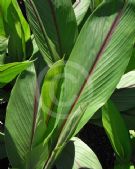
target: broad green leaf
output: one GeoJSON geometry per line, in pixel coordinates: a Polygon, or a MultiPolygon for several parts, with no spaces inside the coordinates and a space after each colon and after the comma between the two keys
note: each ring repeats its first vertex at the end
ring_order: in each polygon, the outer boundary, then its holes
{"type": "MultiPolygon", "coordinates": [[[[92,68],[89,63],[88,65],[89,62],[85,63],[85,70],[89,69],[86,66],[90,67],[90,71],[88,75],[85,79],[88,79],[84,83],[83,90],[80,90],[81,92],[78,99],[77,98],[78,103],[76,102],[78,105],[82,102],[86,102],[88,103],[88,107],[76,131],[76,133],[82,128],[94,113],[95,112],[103,105],[104,105],[113,92],[116,86],[125,70],[130,58],[133,47],[134,36],[135,30],[131,29],[135,26],[133,25],[129,25],[128,29],[128,33],[125,32],[125,36],[122,32],[123,32],[123,25],[127,23],[131,19],[131,21],[135,17],[134,12],[135,8],[134,3],[135,2],[131,0],[128,4],[125,4],[125,6],[119,14],[115,15],[113,15],[107,16],[108,20],[115,16],[116,17],[111,27],[112,34],[108,34],[107,35],[106,39],[102,41],[98,40],[96,45],[95,48],[89,48],[93,51],[89,51],[90,55],[90,63],[92,63],[92,68]],[[96,52],[98,48],[96,46],[101,45],[99,50],[95,58],[93,60],[94,56],[93,52],[96,52]],[[126,48],[127,49],[123,52],[124,48],[126,48]],[[110,39],[108,36],[110,35],[110,39]],[[115,46],[117,43],[117,47],[115,46]]],[[[106,33],[105,28],[108,28],[108,24],[103,24],[104,21],[99,22],[97,23],[96,20],[98,20],[95,15],[95,20],[93,18],[93,22],[96,22],[99,26],[99,29],[96,29],[100,36],[99,35],[97,39],[101,36],[103,38],[101,34],[101,29],[103,30],[104,34],[106,33]],[[104,25],[102,28],[101,23],[104,25]]],[[[105,5],[104,4],[96,11],[100,11],[103,8],[107,10],[108,11],[109,6],[112,10],[113,8],[114,1],[111,7],[110,5],[111,3],[110,1],[109,3],[105,5]]],[[[119,7],[118,3],[119,4],[121,4],[121,2],[117,1],[114,8],[119,7]]],[[[101,21],[105,19],[107,23],[106,16],[104,19],[99,17],[101,21]]],[[[117,11],[119,9],[114,9],[117,11]]],[[[95,33],[95,38],[97,37],[95,33]]],[[[93,46],[95,43],[94,41],[94,44],[92,43],[93,46]]],[[[82,33],[83,35],[83,30],[82,33]]]]}
{"type": "MultiPolygon", "coordinates": [[[[34,146],[33,143],[34,139],[35,129],[38,128],[36,122],[36,117],[39,116],[38,107],[38,92],[36,75],[35,70],[33,65],[31,65],[28,69],[19,76],[13,89],[11,93],[11,97],[10,97],[7,109],[6,117],[5,134],[6,147],[9,160],[13,167],[22,169],[26,168],[24,167],[33,169],[35,168],[38,161],[40,162],[40,154],[42,153],[43,147],[39,146],[39,148],[34,146]],[[32,151],[36,151],[33,154],[32,151]],[[36,159],[34,156],[36,153],[36,159]],[[36,150],[33,149],[35,148],[36,150]]],[[[44,120],[42,114],[42,119],[40,119],[40,123],[42,126],[42,130],[40,130],[40,132],[45,130],[46,124],[45,126],[44,120]]],[[[37,130],[35,134],[38,134],[38,138],[41,142],[44,132],[39,134],[37,130]]],[[[39,164],[39,169],[40,169],[41,166],[39,164]]]]}
{"type": "Polygon", "coordinates": [[[62,152],[59,158],[56,162],[57,169],[78,169],[83,168],[92,169],[102,169],[101,165],[97,157],[93,151],[83,142],[78,138],[72,138],[68,144],[66,146],[62,152]]]}
{"type": "Polygon", "coordinates": [[[67,63],[65,67],[65,79],[63,83],[60,101],[58,109],[59,119],[62,113],[67,117],[78,109],[79,105],[85,105],[86,112],[80,122],[76,131],[77,132],[83,127],[90,118],[100,107],[104,105],[113,92],[116,86],[125,70],[131,55],[132,50],[135,31],[133,28],[135,24],[134,19],[135,18],[134,11],[135,10],[133,1],[131,1],[123,7],[124,4],[120,1],[114,1],[116,2],[103,3],[93,14],[87,21],[82,30],[79,36],[76,44],[67,63]],[[126,24],[130,27],[127,27],[128,31],[123,32],[123,25],[126,24]]]}
{"type": "Polygon", "coordinates": [[[84,17],[87,12],[88,9],[90,4],[90,0],[77,0],[74,4],[73,6],[76,18],[78,26],[80,24],[84,17]]]}
{"type": "Polygon", "coordinates": [[[0,132],[0,159],[2,159],[6,157],[7,157],[5,146],[4,139],[4,134],[0,132]]]}
{"type": "Polygon", "coordinates": [[[1,65],[0,66],[0,87],[4,86],[5,85],[11,81],[20,73],[28,67],[31,63],[31,61],[26,61],[22,62],[17,62],[1,65]]]}
{"type": "Polygon", "coordinates": [[[67,58],[69,55],[74,45],[76,39],[77,33],[77,25],[74,12],[72,6],[71,0],[60,0],[62,1],[57,0],[53,1],[45,0],[44,1],[40,0],[26,0],[25,2],[28,16],[31,28],[35,36],[36,41],[39,48],[44,58],[50,66],[53,62],[54,62],[64,57],[67,58]]]}
{"type": "Polygon", "coordinates": [[[132,71],[131,71],[122,76],[122,77],[118,85],[117,86],[118,89],[125,88],[131,88],[135,87],[135,70],[134,70],[132,71]]]}
{"type": "MultiPolygon", "coordinates": [[[[9,102],[7,110],[6,119],[6,129],[5,133],[6,137],[6,145],[8,156],[13,167],[17,167],[21,169],[28,168],[33,169],[37,168],[38,169],[42,169],[45,161],[47,161],[49,155],[49,151],[48,143],[52,132],[48,133],[49,128],[46,128],[46,116],[48,115],[46,111],[44,113],[41,106],[49,104],[48,99],[51,103],[53,101],[48,98],[42,96],[49,96],[48,94],[52,90],[58,92],[56,89],[58,84],[56,79],[56,75],[60,74],[61,75],[60,71],[63,70],[62,66],[64,66],[63,61],[59,61],[52,66],[46,75],[43,85],[42,92],[43,92],[40,101],[39,100],[38,89],[37,84],[36,73],[33,67],[29,67],[29,69],[21,74],[18,78],[12,92],[9,102]],[[46,84],[50,90],[46,91],[46,84]],[[44,90],[45,91],[49,92],[44,94],[44,90]],[[17,104],[15,103],[17,99],[17,104]],[[11,115],[14,114],[14,116],[11,115]]],[[[39,75],[39,83],[41,79],[39,75]]],[[[62,79],[58,79],[58,81],[62,79]]]]}
{"type": "MultiPolygon", "coordinates": [[[[44,125],[48,126],[47,127],[46,130],[42,131],[44,132],[44,139],[42,139],[41,144],[41,149],[43,149],[43,153],[40,152],[41,156],[40,159],[42,162],[43,163],[42,167],[43,169],[44,164],[47,160],[51,151],[52,151],[51,137],[53,133],[56,126],[55,127],[56,114],[56,110],[59,98],[59,89],[61,86],[61,85],[63,78],[63,74],[64,64],[63,60],[61,60],[52,65],[52,66],[48,71],[45,76],[42,87],[41,91],[40,102],[40,107],[42,114],[42,116],[37,118],[37,122],[38,130],[43,130],[42,128],[41,119],[44,119],[44,125]],[[44,145],[48,143],[48,147],[44,145]]],[[[40,132],[38,132],[39,134],[36,133],[36,130],[35,133],[33,144],[36,145],[38,145],[39,136],[40,132]]],[[[36,151],[36,150],[37,149],[33,150],[36,151]]],[[[41,162],[38,164],[40,164],[41,162]]],[[[36,156],[35,157],[36,159],[36,156]]]]}
{"type": "MultiPolygon", "coordinates": [[[[59,139],[65,133],[65,140],[67,140],[68,134],[71,130],[70,125],[66,131],[65,127],[69,120],[74,120],[79,122],[75,134],[87,123],[90,118],[98,109],[104,105],[113,92],[122,75],[123,75],[129,61],[132,52],[134,39],[135,29],[135,3],[131,0],[125,3],[120,0],[118,1],[111,1],[105,2],[90,16],[82,29],[80,34],[65,67],[64,74],[65,72],[65,77],[63,82],[61,94],[57,112],[58,115],[57,119],[58,121],[58,143],[54,150],[57,150],[62,143],[59,139]],[[84,114],[79,123],[80,116],[78,114],[78,119],[71,119],[75,111],[81,114],[82,110],[86,112],[84,114]],[[65,116],[65,120],[61,119],[61,117],[65,116]],[[126,31],[123,31],[126,25],[126,31]],[[65,130],[64,133],[61,130],[65,130]]],[[[54,159],[55,153],[50,156],[49,162],[54,159]]]]}
{"type": "Polygon", "coordinates": [[[131,156],[131,146],[129,134],[128,129],[127,129],[123,119],[122,118],[119,112],[113,104],[112,102],[108,101],[104,107],[103,105],[102,112],[102,117],[103,125],[109,138],[116,153],[119,159],[123,161],[125,160],[126,161],[130,160],[131,156]]]}

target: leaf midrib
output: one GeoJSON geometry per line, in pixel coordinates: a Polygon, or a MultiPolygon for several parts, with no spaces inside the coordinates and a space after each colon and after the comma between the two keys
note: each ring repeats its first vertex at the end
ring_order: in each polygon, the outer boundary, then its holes
{"type": "MultiPolygon", "coordinates": [[[[63,130],[68,119],[68,118],[72,112],[72,111],[79,99],[88,81],[94,72],[95,69],[97,64],[98,64],[98,62],[100,59],[107,45],[108,45],[113,33],[114,32],[116,28],[119,23],[120,20],[123,13],[123,12],[125,5],[124,5],[123,9],[120,10],[116,16],[110,28],[109,32],[108,32],[106,37],[101,46],[99,51],[93,64],[89,71],[87,78],[85,79],[83,84],[80,89],[77,96],[74,101],[67,115],[67,116],[62,124],[60,129],[59,132],[58,141],[56,142],[59,143],[59,139],[62,131],[63,130]]],[[[50,154],[46,163],[46,166],[50,160],[52,154],[50,154]]],[[[55,149],[58,145],[56,144],[56,145],[55,149]]]]}
{"type": "Polygon", "coordinates": [[[67,115],[67,117],[66,117],[64,122],[63,122],[61,130],[62,130],[65,125],[65,124],[68,119],[68,118],[72,112],[72,110],[73,110],[81,95],[83,91],[84,90],[87,83],[93,74],[100,59],[101,59],[102,55],[104,52],[111,39],[112,35],[114,32],[116,28],[119,23],[120,20],[123,13],[123,12],[125,5],[124,6],[124,7],[119,11],[114,20],[110,28],[109,32],[108,32],[106,37],[101,46],[99,52],[98,52],[95,60],[92,66],[89,71],[88,75],[84,81],[77,95],[77,96],[74,101],[67,115]]]}
{"type": "Polygon", "coordinates": [[[38,91],[39,93],[38,89],[37,78],[36,79],[36,85],[34,97],[34,100],[33,109],[34,107],[33,112],[33,119],[32,130],[30,144],[30,152],[32,149],[32,145],[35,132],[36,126],[36,122],[38,110],[39,100],[38,91]]]}

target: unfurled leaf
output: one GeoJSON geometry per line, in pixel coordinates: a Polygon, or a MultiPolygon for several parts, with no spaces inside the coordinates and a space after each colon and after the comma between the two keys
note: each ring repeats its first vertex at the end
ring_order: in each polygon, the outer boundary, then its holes
{"type": "MultiPolygon", "coordinates": [[[[8,154],[9,159],[13,167],[17,167],[21,169],[24,169],[25,165],[27,168],[36,169],[34,168],[42,169],[45,161],[47,161],[49,155],[49,151],[48,143],[51,133],[48,133],[49,128],[46,127],[49,120],[46,116],[48,116],[52,109],[51,103],[54,101],[49,98],[43,97],[45,96],[49,97],[49,92],[58,92],[57,88],[59,85],[59,77],[56,80],[56,75],[60,76],[64,65],[63,61],[59,61],[52,66],[46,75],[43,85],[41,97],[39,102],[39,97],[36,74],[35,70],[33,66],[30,67],[24,72],[19,76],[13,89],[9,102],[7,110],[6,121],[6,128],[5,132],[6,138],[6,146],[8,154]],[[48,106],[47,111],[44,106],[44,105],[48,106]],[[50,88],[47,92],[46,87],[50,88]]],[[[41,79],[38,79],[40,83],[41,79]]]]}
{"type": "Polygon", "coordinates": [[[57,137],[58,141],[54,150],[55,153],[52,153],[46,165],[46,169],[50,162],[54,163],[53,162],[54,158],[57,153],[62,147],[63,140],[68,141],[70,132],[70,136],[74,135],[87,123],[90,118],[98,109],[104,105],[114,91],[116,86],[124,72],[128,64],[132,52],[134,39],[135,29],[133,29],[135,26],[135,3],[131,0],[127,2],[117,1],[112,1],[110,0],[103,3],[97,9],[88,19],[81,31],[79,36],[65,67],[64,72],[65,77],[62,85],[62,89],[60,97],[60,101],[58,106],[57,113],[58,114],[57,121],[58,125],[57,130],[57,137]],[[72,119],[71,123],[78,122],[77,129],[76,128],[76,125],[72,125],[73,128],[67,127],[65,131],[65,127],[72,119]],[[125,24],[128,31],[123,31],[125,24]],[[78,117],[73,114],[78,111],[78,117]],[[64,120],[60,117],[64,117],[65,116],[64,120]],[[76,130],[77,131],[73,132],[75,128],[76,130]],[[83,112],[85,112],[81,118],[83,112]],[[72,130],[72,134],[70,131],[72,130]]]}
{"type": "Polygon", "coordinates": [[[64,0],[59,1],[59,0],[52,1],[48,0],[43,0],[45,1],[39,0],[26,0],[25,2],[27,10],[27,12],[30,24],[39,48],[44,58],[50,66],[53,62],[54,62],[64,57],[67,58],[69,55],[74,45],[76,39],[77,33],[77,25],[74,12],[72,6],[71,0],[66,1],[64,0]]]}
{"type": "Polygon", "coordinates": [[[77,131],[79,131],[82,127],[90,118],[108,99],[113,92],[116,86],[125,70],[127,65],[130,58],[133,47],[134,35],[135,31],[133,28],[135,15],[134,14],[134,4],[131,0],[126,6],[120,1],[111,1],[103,4],[93,14],[88,20],[84,26],[80,34],[76,44],[67,63],[65,67],[65,79],[63,83],[60,102],[58,109],[58,114],[64,114],[65,118],[75,111],[76,111],[79,106],[84,104],[86,111],[78,126],[77,131]],[[124,23],[128,25],[128,31],[123,32],[123,27],[124,23]]]}
{"type": "Polygon", "coordinates": [[[102,169],[101,165],[97,157],[93,151],[83,142],[78,138],[72,138],[68,144],[66,146],[62,152],[59,158],[56,162],[57,169],[78,169],[82,168],[92,169],[102,169]]]}
{"type": "MultiPolygon", "coordinates": [[[[41,162],[40,161],[40,155],[44,149],[39,145],[39,148],[32,144],[35,138],[34,136],[36,127],[36,117],[39,116],[38,111],[38,92],[36,75],[33,64],[28,69],[19,76],[13,89],[12,92],[7,109],[6,118],[5,136],[6,146],[8,157],[13,167],[22,169],[26,168],[24,167],[34,169],[33,166],[36,167],[37,161],[41,162]],[[33,154],[32,151],[36,151],[33,154]],[[34,156],[34,155],[36,155],[36,160],[34,156]],[[39,150],[40,147],[40,152],[39,150]]],[[[38,134],[37,130],[36,132],[39,136],[38,139],[39,143],[42,139],[43,133],[38,134]]],[[[42,130],[40,130],[40,132],[44,131],[46,126],[42,124],[42,130]]],[[[40,119],[40,123],[44,123],[43,117],[41,121],[40,119]]],[[[39,168],[40,169],[41,168],[40,163],[39,168]]]]}
{"type": "Polygon", "coordinates": [[[1,65],[0,66],[0,87],[4,86],[5,85],[11,81],[20,73],[28,67],[31,63],[31,61],[26,61],[22,62],[17,62],[1,65]]]}
{"type": "Polygon", "coordinates": [[[83,19],[85,15],[86,14],[88,9],[90,5],[90,0],[77,0],[74,4],[73,6],[76,17],[77,23],[79,25],[83,19]]]}
{"type": "Polygon", "coordinates": [[[103,105],[102,112],[102,117],[103,125],[109,138],[116,153],[118,157],[121,161],[129,161],[131,157],[131,146],[129,134],[128,130],[119,112],[113,104],[112,102],[108,101],[108,102],[104,107],[103,105]]]}

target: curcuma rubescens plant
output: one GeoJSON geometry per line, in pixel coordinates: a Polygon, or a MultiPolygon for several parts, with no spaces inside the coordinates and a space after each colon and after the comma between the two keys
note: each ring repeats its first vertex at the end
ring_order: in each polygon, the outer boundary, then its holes
{"type": "MultiPolygon", "coordinates": [[[[82,0],[74,2],[70,0],[24,0],[25,4],[29,25],[23,16],[16,0],[0,0],[0,7],[0,84],[1,91],[0,100],[5,99],[4,90],[4,86],[9,84],[13,87],[7,98],[8,103],[6,113],[5,130],[0,133],[0,139],[6,148],[6,153],[4,148],[2,156],[7,155],[12,167],[18,169],[49,169],[55,166],[59,169],[78,169],[82,168],[95,169],[103,169],[94,152],[84,143],[80,139],[75,137],[76,135],[95,113],[102,107],[102,121],[117,156],[116,168],[132,167],[131,161],[132,155],[129,134],[128,130],[121,119],[119,112],[115,107],[112,102],[107,100],[113,95],[111,99],[117,102],[116,97],[116,93],[112,95],[117,86],[118,89],[128,87],[121,87],[127,79],[120,80],[128,65],[127,73],[134,69],[129,61],[133,51],[135,36],[135,0],[106,0],[100,1],[82,0]],[[115,129],[114,121],[119,121],[121,128],[115,129]],[[113,140],[122,131],[124,134],[113,140]],[[127,146],[124,152],[123,149],[127,146]],[[113,113],[116,115],[114,118],[113,113]]],[[[132,101],[132,108],[135,104],[132,101]]],[[[131,83],[135,83],[130,79],[131,83]]]]}

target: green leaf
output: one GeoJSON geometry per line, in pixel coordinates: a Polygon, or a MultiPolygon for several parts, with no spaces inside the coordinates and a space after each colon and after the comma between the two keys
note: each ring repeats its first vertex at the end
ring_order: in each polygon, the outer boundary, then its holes
{"type": "Polygon", "coordinates": [[[121,161],[129,161],[131,157],[131,146],[129,134],[128,129],[127,129],[123,119],[122,118],[119,112],[113,104],[112,102],[108,101],[104,107],[103,105],[102,112],[102,117],[103,125],[109,138],[114,149],[118,157],[121,161]]]}
{"type": "MultiPolygon", "coordinates": [[[[28,69],[19,76],[13,89],[11,93],[11,96],[8,103],[6,117],[5,132],[5,136],[6,146],[8,157],[12,166],[16,168],[24,169],[25,167],[28,168],[34,169],[36,166],[38,160],[40,163],[40,153],[41,155],[43,149],[40,149],[40,150],[33,145],[35,130],[37,128],[36,119],[39,115],[38,108],[38,92],[36,75],[35,70],[33,65],[31,65],[28,69]],[[32,150],[33,152],[35,147],[36,150],[34,154],[36,154],[36,160],[33,156],[32,150]]],[[[45,126],[43,118],[39,121],[42,126],[42,130],[45,130],[45,126]]],[[[38,136],[39,142],[43,136],[41,132],[40,136],[36,130],[36,132],[39,137],[38,136]]],[[[40,169],[40,164],[39,167],[40,169]]]]}
{"type": "Polygon", "coordinates": [[[131,88],[135,87],[135,70],[134,70],[132,71],[131,71],[122,76],[122,77],[118,85],[117,84],[117,89],[127,88],[131,88]]]}
{"type": "Polygon", "coordinates": [[[5,85],[11,81],[20,73],[28,67],[31,63],[31,61],[26,61],[22,62],[17,62],[1,65],[0,66],[0,87],[4,86],[5,85]]]}
{"type": "Polygon", "coordinates": [[[93,14],[87,21],[82,30],[75,46],[67,63],[65,67],[65,79],[63,83],[60,102],[58,109],[58,114],[64,114],[65,118],[76,111],[79,106],[85,105],[85,109],[87,109],[84,115],[79,124],[76,132],[78,132],[96,111],[106,102],[113,92],[116,86],[125,70],[131,55],[133,44],[135,30],[133,29],[135,22],[131,22],[130,19],[134,21],[135,16],[134,13],[134,4],[130,0],[129,4],[123,7],[123,3],[120,1],[114,1],[116,2],[103,3],[93,14]],[[127,27],[128,31],[123,34],[123,24],[126,24],[130,27],[127,27]],[[111,10],[107,11],[109,7],[111,10]],[[94,32],[96,27],[96,33],[94,32]]]}
{"type": "MultiPolygon", "coordinates": [[[[58,92],[57,89],[59,85],[59,77],[57,83],[56,75],[60,75],[64,65],[63,61],[59,61],[53,65],[49,70],[45,77],[41,94],[40,102],[39,99],[38,86],[36,87],[37,83],[36,74],[34,67],[29,67],[29,69],[21,74],[18,78],[12,92],[11,96],[9,100],[6,116],[6,129],[5,133],[6,137],[6,145],[8,156],[13,167],[19,167],[20,169],[28,168],[35,169],[33,168],[42,169],[44,165],[44,161],[47,161],[49,155],[49,151],[48,143],[51,135],[52,134],[48,132],[49,128],[46,128],[47,124],[46,123],[46,118],[49,114],[43,109],[43,105],[47,105],[51,111],[51,107],[49,101],[52,102],[49,97],[50,90],[55,90],[52,92],[58,92]],[[17,99],[17,104],[15,103],[17,99]],[[43,104],[42,103],[43,100],[43,104]]],[[[40,83],[41,79],[38,79],[40,83]]]]}
{"type": "Polygon", "coordinates": [[[78,26],[80,24],[84,17],[87,12],[88,9],[90,4],[90,0],[77,0],[74,4],[73,6],[76,18],[78,26]]]}
{"type": "MultiPolygon", "coordinates": [[[[42,110],[44,113],[46,124],[46,125],[50,125],[49,122],[49,121],[53,119],[54,121],[56,118],[56,109],[58,104],[60,92],[61,85],[63,80],[63,73],[64,67],[65,65],[63,60],[61,60],[57,62],[50,68],[45,76],[45,77],[42,88],[41,92],[42,106],[42,110]]],[[[52,129],[52,125],[51,126],[51,131],[52,129]]],[[[52,124],[52,122],[50,123],[52,124]]]]}
{"type": "Polygon", "coordinates": [[[69,122],[78,124],[76,129],[76,125],[72,125],[72,133],[70,133],[70,137],[78,132],[88,121],[97,110],[104,105],[109,98],[113,92],[122,75],[123,75],[129,61],[132,52],[134,39],[135,29],[135,3],[131,0],[124,4],[121,0],[117,1],[109,1],[105,2],[90,16],[82,29],[80,34],[65,67],[64,74],[65,74],[63,83],[61,91],[60,100],[57,111],[58,116],[57,119],[58,126],[56,131],[57,135],[57,143],[54,149],[55,153],[52,153],[46,165],[46,169],[49,165],[49,162],[53,162],[57,153],[57,149],[59,150],[62,145],[64,141],[68,141],[69,137],[69,133],[71,129],[69,125],[65,131],[65,127],[69,122]],[[123,31],[125,24],[128,31],[123,31]],[[78,117],[73,115],[76,111],[78,113],[78,117]],[[83,117],[81,118],[82,113],[83,113],[83,117]],[[74,133],[74,128],[76,131],[74,133]]]}
{"type": "Polygon", "coordinates": [[[62,152],[59,158],[56,162],[57,169],[78,169],[83,168],[92,169],[102,169],[101,165],[97,157],[93,151],[83,142],[78,138],[73,137],[70,141],[66,146],[62,152]]]}
{"type": "Polygon", "coordinates": [[[30,24],[39,48],[44,58],[50,66],[53,62],[54,62],[64,57],[67,59],[74,45],[76,39],[77,33],[77,25],[74,12],[72,6],[71,0],[65,1],[67,0],[60,0],[62,1],[57,0],[53,1],[47,0],[41,1],[43,0],[26,0],[25,3],[26,4],[27,12],[30,24]]]}

